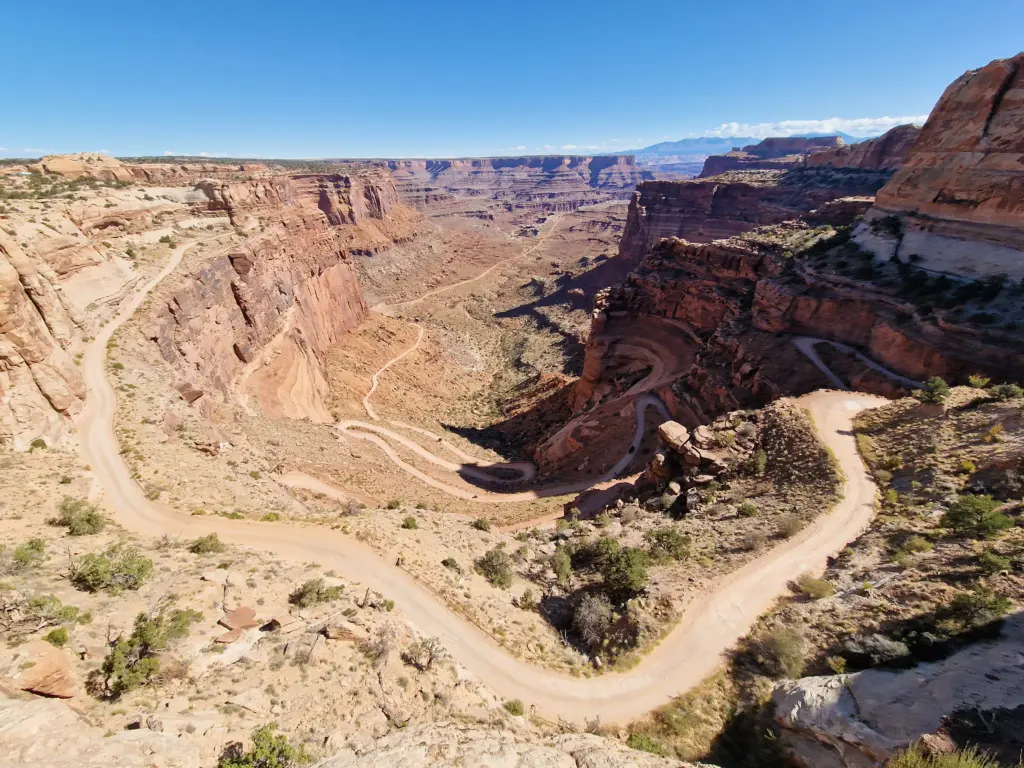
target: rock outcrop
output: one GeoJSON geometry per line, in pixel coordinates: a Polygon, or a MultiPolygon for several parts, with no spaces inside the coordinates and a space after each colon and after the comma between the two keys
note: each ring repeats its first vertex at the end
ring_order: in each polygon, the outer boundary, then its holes
{"type": "Polygon", "coordinates": [[[444,160],[391,160],[386,163],[403,198],[423,210],[432,213],[462,213],[476,211],[486,218],[488,206],[497,204],[509,210],[556,212],[574,210],[581,205],[625,198],[638,182],[652,176],[637,166],[632,155],[607,156],[537,156],[498,158],[467,158],[444,160]]]}
{"type": "Polygon", "coordinates": [[[64,651],[43,640],[33,640],[0,652],[0,683],[11,686],[16,689],[54,698],[70,698],[82,692],[72,670],[70,661],[64,651]]]}
{"type": "Polygon", "coordinates": [[[130,768],[199,768],[202,764],[198,751],[187,741],[168,734],[141,729],[109,734],[101,728],[89,725],[84,719],[58,700],[8,698],[0,694],[0,743],[2,747],[0,765],[23,768],[79,768],[83,766],[130,768]]]}
{"type": "Polygon", "coordinates": [[[707,178],[731,171],[744,170],[784,170],[801,166],[812,153],[825,150],[835,150],[846,145],[840,136],[808,137],[775,137],[765,139],[757,144],[749,145],[722,155],[712,155],[707,158],[699,178],[707,178]]]}
{"type": "Polygon", "coordinates": [[[847,675],[806,678],[778,685],[773,695],[776,719],[783,728],[783,742],[799,762],[809,768],[871,768],[922,737],[936,732],[947,718],[959,710],[983,712],[1000,709],[1010,710],[1024,705],[1024,692],[1020,684],[1024,671],[1024,616],[1019,614],[1005,621],[1001,640],[973,645],[940,662],[919,665],[903,672],[874,669],[847,675]]]}
{"type": "Polygon", "coordinates": [[[868,221],[891,216],[890,237],[880,239],[866,227],[858,234],[858,242],[885,258],[919,256],[921,268],[975,277],[1004,274],[1016,279],[1024,278],[1024,78],[1024,53],[964,74],[950,85],[937,103],[902,167],[879,192],[868,221]]]}
{"type": "Polygon", "coordinates": [[[31,168],[41,173],[56,175],[72,179],[91,177],[106,181],[131,181],[135,179],[134,173],[120,161],[107,155],[96,153],[77,153],[73,154],[45,156],[31,168]]]}
{"type": "Polygon", "coordinates": [[[848,170],[816,169],[784,172],[757,172],[732,175],[713,180],[643,182],[636,188],[630,203],[626,225],[620,245],[619,256],[635,266],[658,240],[665,237],[678,237],[697,243],[705,243],[739,234],[759,226],[774,224],[792,219],[837,199],[854,196],[872,196],[889,178],[885,173],[848,170]]]}
{"type": "Polygon", "coordinates": [[[377,742],[372,748],[361,753],[349,750],[316,764],[315,768],[448,768],[467,765],[503,766],[507,768],[623,768],[627,766],[639,768],[686,768],[687,764],[630,749],[614,741],[589,734],[566,734],[543,740],[544,744],[506,730],[450,723],[413,726],[395,731],[377,742]]]}
{"type": "Polygon", "coordinates": [[[0,445],[25,451],[36,438],[51,444],[63,434],[71,417],[81,409],[84,396],[84,383],[67,350],[76,332],[85,322],[65,295],[53,270],[44,262],[30,257],[17,242],[0,230],[0,445]]]}
{"type": "Polygon", "coordinates": [[[371,253],[410,236],[420,216],[401,204],[390,178],[381,170],[352,175],[332,174],[271,177],[238,182],[204,181],[199,184],[208,211],[225,212],[238,231],[250,233],[245,243],[186,277],[155,315],[150,335],[164,358],[180,372],[188,391],[227,390],[237,386],[252,391],[268,414],[330,421],[324,402],[327,386],[322,366],[325,353],[347,331],[360,323],[367,311],[353,263],[353,252],[371,253]]]}
{"type": "Polygon", "coordinates": [[[804,164],[809,167],[856,168],[868,170],[895,170],[902,166],[922,129],[910,123],[894,127],[881,136],[851,145],[842,146],[834,149],[815,152],[806,157],[804,164]]]}

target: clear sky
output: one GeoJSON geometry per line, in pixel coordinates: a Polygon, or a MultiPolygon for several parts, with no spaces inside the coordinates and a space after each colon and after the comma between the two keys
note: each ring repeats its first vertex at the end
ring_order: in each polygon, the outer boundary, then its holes
{"type": "Polygon", "coordinates": [[[646,2],[565,2],[557,0],[395,2],[391,0],[238,0],[94,2],[87,0],[6,0],[0,15],[5,31],[0,50],[0,157],[101,149],[117,155],[199,154],[274,157],[384,157],[611,151],[698,135],[765,135],[816,129],[818,122],[785,126],[786,121],[842,120],[826,125],[859,135],[888,126],[882,119],[926,115],[947,84],[966,70],[1024,50],[1023,0],[774,0],[650,0],[646,2]]]}

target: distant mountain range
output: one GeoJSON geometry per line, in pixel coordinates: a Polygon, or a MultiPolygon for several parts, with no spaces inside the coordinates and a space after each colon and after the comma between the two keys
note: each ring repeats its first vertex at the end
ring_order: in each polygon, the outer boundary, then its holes
{"type": "MultiPolygon", "coordinates": [[[[670,156],[677,155],[703,155],[724,154],[735,148],[759,143],[762,139],[750,137],[701,137],[684,139],[677,141],[670,141],[662,142],[640,149],[627,151],[633,154],[642,155],[670,156]]],[[[835,133],[815,133],[801,134],[797,135],[805,138],[838,135],[848,144],[860,143],[870,137],[857,137],[841,132],[835,133]]]]}

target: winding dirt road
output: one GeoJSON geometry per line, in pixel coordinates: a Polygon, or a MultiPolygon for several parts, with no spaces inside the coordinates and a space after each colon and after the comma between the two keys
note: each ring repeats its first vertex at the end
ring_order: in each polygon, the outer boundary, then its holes
{"type": "Polygon", "coordinates": [[[229,520],[224,518],[183,516],[146,498],[121,458],[113,426],[116,396],[105,375],[106,343],[156,285],[180,263],[183,247],[154,280],[137,293],[87,348],[82,366],[88,394],[86,410],[78,426],[83,453],[115,519],[129,530],[152,537],[167,533],[192,537],[212,533],[233,544],[257,548],[296,562],[314,561],[395,600],[406,617],[425,635],[438,637],[455,659],[491,689],[506,698],[519,698],[545,716],[576,721],[600,716],[602,723],[626,723],[695,686],[721,663],[722,656],[787,587],[787,583],[804,571],[820,572],[828,556],[838,551],[861,532],[870,521],[876,490],[858,457],[851,432],[851,418],[860,410],[886,401],[872,396],[838,392],[817,392],[799,400],[811,412],[823,441],[833,449],[846,476],[845,499],[803,531],[726,577],[714,593],[687,608],[678,626],[632,670],[588,679],[574,678],[519,661],[469,622],[454,613],[404,571],[384,561],[372,549],[337,531],[292,524],[229,520]]]}

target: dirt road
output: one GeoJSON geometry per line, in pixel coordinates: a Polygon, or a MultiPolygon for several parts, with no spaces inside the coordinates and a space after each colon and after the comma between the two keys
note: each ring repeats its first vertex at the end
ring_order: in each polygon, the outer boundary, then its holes
{"type": "Polygon", "coordinates": [[[454,613],[404,571],[384,561],[367,546],[336,531],[290,523],[267,523],[181,515],[147,499],[122,460],[113,428],[116,397],[105,375],[106,342],[143,301],[146,293],[175,268],[184,252],[176,249],[167,267],[128,303],[87,348],[82,366],[88,393],[86,411],[78,426],[85,461],[91,465],[97,486],[117,521],[129,530],[149,537],[167,533],[190,538],[214,532],[231,544],[261,549],[297,563],[314,561],[395,600],[402,613],[425,635],[438,637],[456,660],[500,696],[520,699],[544,716],[582,722],[584,718],[600,717],[603,724],[628,722],[693,687],[721,663],[722,656],[779,595],[787,593],[787,583],[804,571],[820,572],[828,556],[839,551],[865,528],[872,514],[875,488],[858,457],[850,429],[852,417],[863,408],[886,402],[873,396],[839,392],[817,392],[799,400],[811,413],[824,442],[833,449],[847,478],[844,500],[803,531],[726,577],[715,592],[688,608],[678,626],[632,670],[588,679],[574,678],[530,665],[515,658],[475,626],[454,613]]]}

